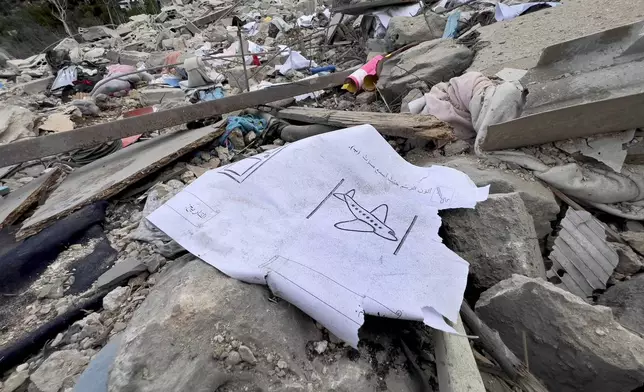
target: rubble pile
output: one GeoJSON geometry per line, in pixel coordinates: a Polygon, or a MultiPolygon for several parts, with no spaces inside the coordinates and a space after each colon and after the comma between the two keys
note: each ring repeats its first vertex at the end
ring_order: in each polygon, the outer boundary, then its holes
{"type": "MultiPolygon", "coordinates": [[[[308,0],[246,2],[163,0],[160,13],[135,15],[119,26],[90,26],[27,59],[5,59],[0,71],[0,392],[249,391],[443,391],[448,384],[467,391],[635,391],[644,387],[643,295],[644,231],[641,103],[643,5],[627,4],[630,26],[614,18],[592,30],[570,16],[583,1],[554,2],[442,0],[422,3],[409,0],[327,2],[308,0]],[[360,315],[359,345],[332,333],[339,325],[324,323],[294,294],[280,290],[273,280],[255,281],[252,271],[221,271],[203,261],[208,255],[189,252],[178,234],[153,225],[151,215],[165,206],[190,215],[196,231],[181,234],[233,256],[233,249],[211,241],[239,222],[229,222],[204,236],[198,219],[210,220],[223,212],[194,195],[200,201],[178,206],[195,181],[205,183],[215,172],[224,174],[240,184],[282,150],[327,133],[368,123],[383,136],[396,158],[423,168],[450,168],[464,174],[485,196],[469,208],[454,208],[458,196],[438,190],[431,200],[453,206],[434,210],[441,231],[421,234],[428,245],[440,241],[469,264],[460,316],[453,320],[430,307],[413,317],[402,311],[371,312],[365,307],[333,310],[360,315]],[[569,20],[564,39],[538,40],[540,47],[503,52],[521,43],[499,41],[498,30],[523,31],[552,21],[569,20]]],[[[307,217],[307,221],[329,199],[342,199],[356,219],[332,224],[350,234],[367,232],[400,244],[391,251],[396,256],[418,219],[417,215],[403,232],[389,228],[390,204],[374,204],[341,181],[307,217]]],[[[395,185],[420,194],[434,191],[413,188],[375,164],[375,159],[352,144],[349,148],[386,189],[395,185]]],[[[247,256],[269,233],[253,227],[243,234],[247,256]]],[[[270,195],[249,192],[245,202],[268,202],[279,205],[270,195]]],[[[314,288],[299,287],[314,298],[314,288]]],[[[414,295],[400,287],[408,302],[414,295]]],[[[381,281],[369,282],[376,292],[381,281]]]]}

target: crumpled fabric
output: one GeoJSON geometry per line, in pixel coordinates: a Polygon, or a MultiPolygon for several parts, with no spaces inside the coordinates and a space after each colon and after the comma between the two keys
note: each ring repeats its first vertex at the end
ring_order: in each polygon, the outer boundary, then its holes
{"type": "Polygon", "coordinates": [[[262,118],[249,115],[243,116],[233,116],[228,118],[228,120],[225,132],[219,137],[218,141],[221,146],[226,146],[227,144],[228,138],[231,132],[236,129],[240,129],[244,135],[251,131],[255,133],[259,136],[267,126],[267,121],[262,118]]]}
{"type": "MultiPolygon", "coordinates": [[[[512,99],[520,100],[521,93],[511,94],[510,99],[500,100],[496,93],[497,86],[488,78],[478,72],[467,72],[461,76],[453,78],[448,81],[437,84],[427,93],[422,97],[410,102],[409,109],[412,114],[421,114],[432,115],[443,121],[448,122],[454,129],[455,136],[463,140],[475,139],[480,127],[485,126],[494,118],[494,114],[501,111],[506,112],[505,108],[490,107],[492,98],[499,102],[508,101],[508,106],[516,106],[512,99]]],[[[513,84],[509,84],[512,89],[517,89],[513,84]]],[[[506,90],[511,93],[515,91],[506,90]]]]}
{"type": "Polygon", "coordinates": [[[474,139],[474,150],[477,156],[497,159],[515,164],[532,171],[537,178],[568,195],[609,214],[633,220],[644,220],[644,166],[624,164],[620,173],[588,163],[572,163],[562,164],[551,167],[535,156],[519,150],[485,151],[481,149],[489,125],[506,122],[520,117],[526,101],[526,92],[518,82],[505,82],[497,85],[488,78],[477,72],[468,72],[445,83],[438,83],[424,96],[409,103],[410,113],[432,115],[452,125],[455,134],[459,139],[468,140],[474,139]]]}
{"type": "Polygon", "coordinates": [[[148,73],[143,71],[138,73],[107,81],[104,81],[108,78],[118,75],[136,71],[135,67],[128,65],[115,64],[108,67],[108,72],[104,79],[95,84],[90,96],[94,97],[99,94],[109,95],[115,93],[123,91],[127,92],[131,89],[133,85],[141,81],[151,82],[154,78],[148,73]]]}

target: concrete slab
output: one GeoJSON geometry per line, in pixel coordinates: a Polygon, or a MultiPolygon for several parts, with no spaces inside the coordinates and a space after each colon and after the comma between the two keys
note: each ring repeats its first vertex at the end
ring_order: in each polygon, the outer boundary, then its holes
{"type": "Polygon", "coordinates": [[[481,41],[486,41],[491,44],[479,50],[469,70],[483,72],[490,77],[505,67],[524,69],[529,69],[536,65],[543,49],[554,44],[619,26],[636,22],[644,18],[644,1],[616,0],[608,2],[604,0],[567,0],[561,6],[521,16],[509,21],[495,23],[479,29],[481,41]]]}

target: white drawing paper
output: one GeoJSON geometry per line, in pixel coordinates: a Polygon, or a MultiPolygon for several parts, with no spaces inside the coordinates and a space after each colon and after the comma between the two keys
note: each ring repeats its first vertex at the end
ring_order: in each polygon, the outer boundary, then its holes
{"type": "Polygon", "coordinates": [[[267,284],[274,293],[294,304],[352,346],[358,346],[358,332],[365,314],[422,321],[435,328],[455,333],[443,317],[456,322],[467,278],[469,264],[442,244],[438,232],[441,222],[437,210],[449,208],[473,208],[477,202],[487,199],[488,187],[479,188],[463,173],[451,168],[436,166],[421,168],[404,161],[371,125],[364,125],[312,137],[207,172],[149,216],[149,220],[190,252],[230,276],[250,283],[267,284]]]}

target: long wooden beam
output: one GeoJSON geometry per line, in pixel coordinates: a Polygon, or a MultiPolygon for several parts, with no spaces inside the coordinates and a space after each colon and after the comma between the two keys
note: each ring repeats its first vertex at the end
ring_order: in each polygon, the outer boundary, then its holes
{"type": "Polygon", "coordinates": [[[450,140],[455,139],[451,126],[431,115],[416,115],[404,113],[353,112],[303,107],[293,107],[280,110],[277,114],[278,118],[301,122],[341,127],[348,127],[365,124],[370,124],[382,134],[391,136],[429,140],[450,140]]]}
{"type": "Polygon", "coordinates": [[[312,92],[341,85],[352,70],[270,87],[265,89],[232,96],[216,100],[171,109],[159,112],[86,127],[71,131],[23,140],[0,146],[0,167],[11,165],[74,150],[126,137],[153,131],[215,116],[312,92]]]}

